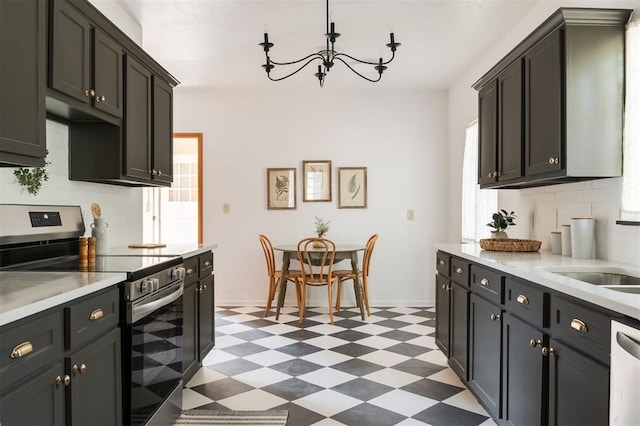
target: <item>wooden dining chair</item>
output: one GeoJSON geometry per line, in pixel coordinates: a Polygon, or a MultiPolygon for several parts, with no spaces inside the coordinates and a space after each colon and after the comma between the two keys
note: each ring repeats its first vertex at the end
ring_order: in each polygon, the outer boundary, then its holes
{"type": "Polygon", "coordinates": [[[297,279],[298,293],[299,297],[298,301],[299,311],[299,322],[301,325],[304,317],[306,302],[306,286],[327,286],[330,322],[333,324],[333,317],[332,313],[333,307],[332,296],[333,286],[337,281],[332,272],[333,264],[335,260],[336,246],[332,241],[321,238],[306,238],[298,242],[297,251],[302,270],[300,275],[297,279]]]}
{"type": "MultiPolygon", "coordinates": [[[[267,267],[268,281],[268,293],[264,316],[268,316],[274,298],[279,284],[282,278],[282,270],[276,270],[275,263],[275,259],[273,247],[269,239],[265,235],[259,234],[259,239],[264,252],[267,267]]],[[[289,270],[285,276],[286,280],[297,284],[296,278],[300,276],[301,272],[300,270],[289,270]]],[[[298,290],[300,290],[296,284],[296,299],[299,300],[298,290]]]]}
{"type": "MultiPolygon", "coordinates": [[[[370,237],[366,244],[363,257],[362,268],[358,272],[358,278],[362,284],[362,291],[367,315],[370,316],[370,310],[368,294],[368,279],[371,257],[374,248],[379,234],[375,234],[370,237]]],[[[333,272],[337,279],[338,283],[337,287],[336,306],[336,311],[339,312],[340,310],[341,286],[343,281],[352,280],[354,281],[354,290],[357,291],[355,288],[355,282],[356,276],[351,269],[347,270],[337,270],[333,272]]],[[[357,294],[356,296],[356,302],[358,299],[357,294]]]]}

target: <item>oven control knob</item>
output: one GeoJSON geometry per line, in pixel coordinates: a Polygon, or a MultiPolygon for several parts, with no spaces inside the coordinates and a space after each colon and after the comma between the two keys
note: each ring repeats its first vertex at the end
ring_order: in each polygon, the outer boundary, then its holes
{"type": "Polygon", "coordinates": [[[153,284],[153,288],[155,292],[156,291],[159,290],[160,286],[160,280],[157,278],[152,278],[151,280],[153,284]]]}
{"type": "Polygon", "coordinates": [[[149,293],[153,291],[154,291],[154,286],[153,279],[144,279],[140,284],[140,291],[143,293],[149,293]]]}
{"type": "Polygon", "coordinates": [[[186,271],[184,267],[178,267],[171,270],[171,278],[175,280],[183,279],[186,275],[186,271]]]}

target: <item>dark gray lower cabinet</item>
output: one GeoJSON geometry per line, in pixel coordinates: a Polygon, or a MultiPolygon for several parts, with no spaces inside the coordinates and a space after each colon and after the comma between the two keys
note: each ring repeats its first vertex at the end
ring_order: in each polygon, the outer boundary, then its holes
{"type": "Polygon", "coordinates": [[[483,402],[488,412],[495,418],[499,418],[500,414],[501,380],[501,365],[502,325],[501,320],[502,312],[500,308],[480,297],[471,293],[469,307],[469,386],[483,402]]]}
{"type": "Polygon", "coordinates": [[[56,377],[63,377],[63,368],[61,363],[57,363],[41,373],[23,383],[15,389],[0,398],[0,423],[5,426],[24,425],[37,425],[41,426],[62,425],[65,421],[64,398],[64,386],[56,383],[56,377]]]}
{"type": "Polygon", "coordinates": [[[543,393],[546,389],[547,383],[547,375],[545,359],[542,355],[541,349],[545,342],[543,333],[530,325],[507,313],[503,319],[503,350],[502,354],[503,362],[503,419],[512,425],[541,425],[546,423],[543,419],[543,393]]]}
{"type": "Polygon", "coordinates": [[[609,369],[605,366],[578,352],[556,340],[550,339],[549,347],[553,349],[549,358],[549,390],[549,425],[554,426],[586,426],[590,425],[597,426],[608,424],[609,378],[609,369]]]}
{"type": "Polygon", "coordinates": [[[469,291],[465,288],[453,282],[450,285],[450,337],[449,360],[450,365],[462,378],[467,379],[468,336],[468,309],[469,291]]]}
{"type": "Polygon", "coordinates": [[[436,319],[435,342],[447,358],[449,357],[449,343],[450,333],[449,335],[450,324],[449,283],[447,279],[440,275],[436,275],[436,319]]]}
{"type": "Polygon", "coordinates": [[[71,382],[67,389],[67,424],[81,425],[108,426],[115,425],[121,422],[122,416],[121,408],[120,365],[121,358],[120,347],[120,333],[118,329],[114,329],[94,342],[79,350],[65,359],[65,370],[71,372],[71,382]]]}
{"type": "Polygon", "coordinates": [[[201,365],[203,359],[214,346],[214,290],[213,257],[212,252],[208,252],[186,259],[184,263],[186,271],[183,301],[184,316],[183,325],[183,380],[185,384],[190,380],[201,365]]]}

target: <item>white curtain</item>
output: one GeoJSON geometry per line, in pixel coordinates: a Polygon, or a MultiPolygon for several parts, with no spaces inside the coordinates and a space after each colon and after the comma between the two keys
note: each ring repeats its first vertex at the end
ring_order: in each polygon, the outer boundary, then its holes
{"type": "Polygon", "coordinates": [[[635,17],[633,21],[628,24],[626,34],[626,87],[624,133],[623,194],[622,198],[621,219],[629,221],[640,221],[640,17],[635,17]]]}
{"type": "Polygon", "coordinates": [[[492,214],[497,211],[497,190],[483,189],[481,190],[478,183],[478,122],[476,120],[467,126],[466,130],[463,163],[462,194],[462,241],[470,243],[476,242],[483,238],[487,238],[490,234],[490,230],[486,225],[491,219],[492,214]]]}

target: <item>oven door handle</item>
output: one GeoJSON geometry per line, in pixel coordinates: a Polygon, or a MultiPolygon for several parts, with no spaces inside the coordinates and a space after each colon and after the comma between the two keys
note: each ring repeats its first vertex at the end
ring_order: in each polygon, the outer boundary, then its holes
{"type": "Polygon", "coordinates": [[[183,282],[181,281],[177,290],[159,299],[143,303],[139,305],[133,304],[131,308],[131,324],[132,324],[145,317],[156,310],[175,301],[183,296],[184,291],[183,282]]]}

